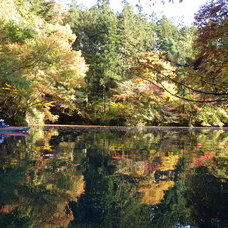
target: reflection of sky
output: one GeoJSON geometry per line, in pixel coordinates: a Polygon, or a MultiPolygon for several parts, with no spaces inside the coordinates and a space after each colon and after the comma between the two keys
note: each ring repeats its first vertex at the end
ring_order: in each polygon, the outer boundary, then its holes
{"type": "Polygon", "coordinates": [[[4,141],[4,139],[6,136],[0,134],[0,143],[3,143],[4,141]]]}
{"type": "MultiPolygon", "coordinates": [[[[144,7],[144,11],[148,14],[150,15],[153,11],[160,15],[165,15],[170,18],[173,18],[176,24],[177,24],[181,21],[183,21],[186,25],[190,25],[193,21],[194,19],[194,15],[198,10],[200,5],[204,4],[207,0],[185,0],[181,3],[179,3],[179,0],[174,0],[175,4],[169,3],[164,4],[164,6],[161,2],[160,4],[161,0],[157,0],[157,1],[156,5],[152,6],[149,0],[128,0],[131,4],[136,5],[140,2],[140,4],[144,7]]],[[[75,0],[76,4],[81,4],[87,7],[89,7],[95,4],[96,4],[96,0],[75,0]]],[[[110,0],[110,4],[112,8],[116,11],[121,11],[121,0],[110,0]]],[[[58,2],[60,2],[64,4],[64,5],[68,4],[72,1],[70,0],[58,0],[58,2]]]]}

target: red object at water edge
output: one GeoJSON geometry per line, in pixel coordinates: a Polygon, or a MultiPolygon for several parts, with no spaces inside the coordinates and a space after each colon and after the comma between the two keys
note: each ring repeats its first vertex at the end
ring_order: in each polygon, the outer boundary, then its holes
{"type": "Polygon", "coordinates": [[[17,126],[13,126],[7,125],[5,124],[3,119],[0,119],[0,132],[7,132],[18,131],[22,131],[24,132],[29,130],[30,128],[31,127],[17,126]]]}

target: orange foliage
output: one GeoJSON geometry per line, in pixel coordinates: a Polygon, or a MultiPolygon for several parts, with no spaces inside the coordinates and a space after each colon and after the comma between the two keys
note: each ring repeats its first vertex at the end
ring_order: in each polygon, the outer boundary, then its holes
{"type": "Polygon", "coordinates": [[[190,167],[192,167],[203,166],[205,161],[211,159],[213,156],[212,152],[205,152],[204,155],[199,158],[194,158],[192,164],[191,162],[190,167]]]}

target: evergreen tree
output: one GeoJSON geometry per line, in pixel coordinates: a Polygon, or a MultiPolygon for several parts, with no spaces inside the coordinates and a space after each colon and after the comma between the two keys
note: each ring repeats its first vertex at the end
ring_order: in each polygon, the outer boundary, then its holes
{"type": "Polygon", "coordinates": [[[89,100],[91,101],[99,97],[105,99],[108,95],[110,93],[110,89],[115,86],[115,81],[120,79],[118,71],[118,63],[119,59],[118,48],[118,41],[117,18],[113,11],[111,10],[109,5],[107,1],[98,1],[97,5],[88,10],[73,9],[72,8],[68,18],[68,23],[71,25],[74,32],[78,38],[74,44],[74,49],[81,49],[84,57],[85,57],[87,64],[89,64],[89,71],[86,77],[87,87],[87,92],[89,96],[89,100]]]}
{"type": "Polygon", "coordinates": [[[183,26],[185,27],[179,27],[173,24],[167,17],[163,16],[160,20],[157,21],[156,25],[157,44],[157,48],[165,53],[169,60],[174,62],[175,63],[180,63],[184,64],[186,62],[186,58],[190,58],[194,56],[193,48],[192,48],[194,40],[195,40],[195,29],[192,27],[183,26]]]}
{"type": "Polygon", "coordinates": [[[119,20],[120,45],[121,59],[121,66],[122,74],[124,79],[131,77],[130,70],[138,60],[138,58],[142,52],[149,51],[154,49],[155,41],[155,34],[151,25],[148,21],[146,17],[141,13],[135,13],[133,6],[126,2],[125,1],[123,9],[118,18],[119,20]]]}

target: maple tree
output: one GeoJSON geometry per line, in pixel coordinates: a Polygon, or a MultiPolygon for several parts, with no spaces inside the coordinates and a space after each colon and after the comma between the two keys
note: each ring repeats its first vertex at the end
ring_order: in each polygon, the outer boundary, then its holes
{"type": "Polygon", "coordinates": [[[42,8],[40,4],[44,4],[44,1],[34,2],[14,0],[8,0],[7,2],[1,1],[0,4],[1,7],[0,18],[2,24],[1,28],[0,47],[1,51],[0,56],[1,61],[0,65],[1,71],[0,77],[1,91],[1,95],[0,100],[2,117],[14,122],[20,119],[19,123],[26,115],[31,123],[34,116],[39,117],[42,122],[44,119],[52,121],[57,119],[58,115],[53,115],[50,109],[54,104],[60,111],[67,110],[75,110],[75,90],[79,87],[83,85],[83,78],[87,69],[85,62],[81,55],[80,51],[73,51],[71,46],[76,38],[68,25],[63,25],[62,20],[62,14],[56,17],[54,6],[52,2],[46,6],[46,17],[49,12],[53,12],[46,21],[44,14],[39,14],[40,10],[34,11],[38,6],[42,8]]]}
{"type": "MultiPolygon", "coordinates": [[[[170,49],[167,50],[167,44],[171,42],[170,38],[173,35],[169,34],[168,39],[163,39],[162,43],[166,42],[164,48],[161,46],[165,53],[173,63],[178,67],[177,76],[176,78],[170,78],[170,80],[177,84],[181,93],[177,95],[182,99],[186,99],[197,102],[226,102],[228,98],[227,83],[228,85],[227,74],[227,3],[223,0],[215,0],[207,3],[201,7],[195,17],[197,29],[197,37],[194,42],[194,55],[190,56],[185,56],[185,64],[179,62],[174,59],[170,58],[170,49]],[[185,94],[194,94],[193,98],[189,99],[185,94]]],[[[166,32],[167,28],[160,31],[166,32]]],[[[175,43],[178,39],[176,35],[175,43]]]]}
{"type": "Polygon", "coordinates": [[[185,78],[186,77],[190,83],[183,82],[184,79],[176,82],[187,90],[201,95],[200,101],[211,102],[226,102],[228,98],[228,94],[227,61],[227,46],[226,41],[228,24],[227,23],[227,9],[226,2],[222,0],[216,0],[218,1],[213,1],[207,4],[203,5],[195,17],[197,29],[197,39],[195,40],[194,47],[197,53],[192,65],[183,68],[180,72],[183,73],[183,70],[186,74],[185,78]]]}
{"type": "Polygon", "coordinates": [[[226,1],[222,0],[217,0],[203,6],[195,17],[196,23],[198,30],[198,37],[195,44],[195,48],[198,48],[197,60],[193,69],[198,74],[194,75],[193,73],[193,78],[196,78],[198,75],[198,82],[204,84],[208,85],[206,92],[209,94],[219,97],[220,100],[226,101],[228,98],[228,94],[227,61],[227,28],[228,28],[227,9],[226,1]]]}

